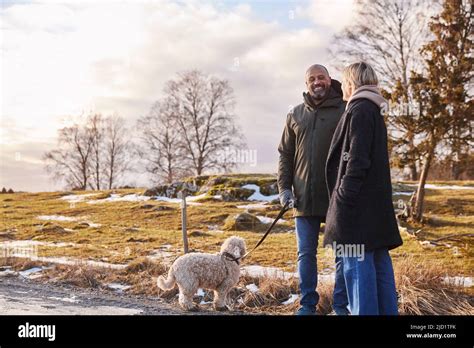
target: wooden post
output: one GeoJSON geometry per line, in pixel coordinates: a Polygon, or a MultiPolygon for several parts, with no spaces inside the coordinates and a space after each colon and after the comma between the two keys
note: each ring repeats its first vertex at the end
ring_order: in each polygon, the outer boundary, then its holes
{"type": "Polygon", "coordinates": [[[184,250],[184,254],[188,253],[188,249],[187,228],[187,224],[186,203],[186,195],[185,190],[180,191],[181,200],[182,198],[181,205],[181,211],[182,231],[183,242],[184,250]]]}

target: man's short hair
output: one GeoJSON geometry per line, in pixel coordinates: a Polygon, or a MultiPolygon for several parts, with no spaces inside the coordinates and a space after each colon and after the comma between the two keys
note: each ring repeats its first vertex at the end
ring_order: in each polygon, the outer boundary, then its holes
{"type": "Polygon", "coordinates": [[[362,86],[367,85],[378,85],[378,79],[375,71],[368,63],[364,62],[358,62],[350,65],[344,68],[343,73],[343,80],[352,83],[356,89],[362,86]]]}
{"type": "Polygon", "coordinates": [[[324,70],[329,77],[329,74],[328,70],[325,66],[318,64],[314,64],[310,66],[306,71],[306,76],[309,72],[309,71],[315,68],[318,68],[324,70]]]}

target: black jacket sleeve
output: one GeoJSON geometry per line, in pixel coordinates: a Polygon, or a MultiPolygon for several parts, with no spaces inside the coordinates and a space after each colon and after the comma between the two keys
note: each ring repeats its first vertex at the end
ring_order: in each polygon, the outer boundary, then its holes
{"type": "Polygon", "coordinates": [[[294,169],[294,160],[296,144],[295,143],[296,136],[292,127],[292,115],[290,112],[287,117],[285,126],[278,149],[279,153],[278,178],[278,188],[280,193],[284,190],[288,189],[291,190],[293,181],[294,169]]]}

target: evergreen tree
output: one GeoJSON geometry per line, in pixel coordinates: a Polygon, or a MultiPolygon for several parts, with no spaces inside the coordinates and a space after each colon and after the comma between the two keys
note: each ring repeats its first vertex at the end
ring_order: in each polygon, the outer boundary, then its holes
{"type": "Polygon", "coordinates": [[[473,4],[471,0],[445,0],[440,14],[433,17],[430,26],[434,39],[424,46],[421,51],[425,61],[425,71],[418,73],[413,72],[411,78],[415,99],[419,105],[418,124],[418,130],[424,139],[418,149],[424,156],[423,164],[418,187],[411,209],[411,217],[416,221],[421,221],[423,216],[424,189],[430,166],[435,158],[437,147],[445,144],[451,147],[453,154],[453,163],[456,168],[461,153],[465,147],[469,150],[472,140],[473,107],[472,88],[474,54],[473,49],[473,4]]]}

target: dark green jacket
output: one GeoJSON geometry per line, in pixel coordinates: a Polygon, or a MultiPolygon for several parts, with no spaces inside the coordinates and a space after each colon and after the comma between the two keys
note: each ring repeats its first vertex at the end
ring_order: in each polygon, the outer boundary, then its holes
{"type": "Polygon", "coordinates": [[[329,201],[325,173],[325,166],[332,137],[339,120],[345,109],[346,104],[342,99],[342,93],[339,81],[332,80],[332,87],[327,99],[316,107],[307,93],[303,93],[304,103],[297,106],[287,115],[286,123],[278,150],[280,154],[278,172],[278,187],[280,192],[292,188],[297,200],[296,216],[316,216],[325,217],[329,201]]]}

